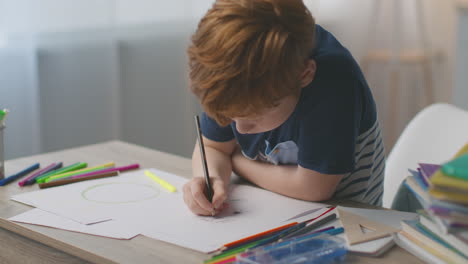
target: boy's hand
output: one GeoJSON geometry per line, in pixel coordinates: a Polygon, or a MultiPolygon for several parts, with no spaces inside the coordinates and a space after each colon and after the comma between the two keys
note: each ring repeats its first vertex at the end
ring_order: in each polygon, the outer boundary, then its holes
{"type": "Polygon", "coordinates": [[[227,198],[227,185],[218,177],[212,177],[210,178],[213,191],[213,196],[212,203],[209,202],[206,196],[206,186],[205,179],[201,177],[194,177],[187,183],[183,186],[184,200],[186,204],[192,212],[198,215],[211,215],[213,216],[220,212],[223,208],[223,204],[227,198]]]}

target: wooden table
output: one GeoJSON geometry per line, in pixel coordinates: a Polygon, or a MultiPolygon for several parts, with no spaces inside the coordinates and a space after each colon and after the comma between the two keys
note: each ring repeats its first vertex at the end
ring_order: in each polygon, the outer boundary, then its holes
{"type": "MultiPolygon", "coordinates": [[[[127,263],[200,263],[207,258],[206,254],[201,253],[140,235],[131,240],[117,240],[39,226],[11,222],[6,219],[31,209],[32,207],[9,200],[9,197],[15,194],[37,190],[37,185],[20,188],[15,182],[0,188],[0,263],[127,263]]],[[[179,175],[189,177],[191,173],[190,160],[185,158],[153,150],[139,146],[119,141],[112,141],[103,143],[6,161],[6,175],[9,175],[39,161],[44,166],[53,162],[62,161],[67,165],[78,161],[98,164],[114,160],[117,164],[124,165],[138,162],[143,168],[158,168],[179,175]]],[[[349,255],[347,262],[360,263],[423,263],[415,257],[396,246],[380,258],[369,258],[349,255]]],[[[347,206],[353,205],[348,203],[340,203],[347,206]]]]}

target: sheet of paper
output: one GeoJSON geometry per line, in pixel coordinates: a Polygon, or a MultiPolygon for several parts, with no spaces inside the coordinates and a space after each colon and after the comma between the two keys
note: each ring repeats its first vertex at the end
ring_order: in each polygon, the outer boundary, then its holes
{"type": "Polygon", "coordinates": [[[157,208],[159,212],[168,210],[172,202],[180,197],[183,185],[187,180],[184,178],[160,171],[153,170],[158,176],[168,181],[179,189],[176,194],[171,193],[143,174],[144,169],[121,174],[120,176],[80,182],[72,184],[40,190],[23,194],[15,195],[10,199],[36,207],[41,209],[76,221],[83,224],[90,224],[118,218],[121,216],[134,215],[140,212],[144,212],[145,208],[157,208]]]}
{"type": "Polygon", "coordinates": [[[183,201],[182,188],[187,179],[158,170],[152,169],[154,173],[176,187],[178,191],[171,194],[143,174],[143,170],[126,173],[116,177],[88,181],[12,196],[13,200],[29,204],[38,208],[84,224],[88,224],[110,219],[122,221],[127,226],[138,227],[141,234],[203,252],[211,252],[226,243],[294,221],[299,222],[317,216],[321,212],[312,210],[326,206],[319,203],[312,203],[289,198],[254,187],[242,185],[233,185],[229,197],[229,206],[220,217],[205,217],[197,216],[190,212],[183,201]],[[295,219],[288,221],[292,216],[299,216],[295,219]]]}
{"type": "Polygon", "coordinates": [[[258,188],[247,186],[238,185],[233,187],[230,195],[229,204],[230,207],[219,217],[205,217],[197,216],[186,210],[182,209],[186,206],[181,199],[176,207],[181,209],[171,211],[172,217],[164,218],[159,217],[155,214],[146,216],[149,221],[141,221],[138,225],[143,226],[143,235],[154,238],[159,239],[185,247],[204,252],[210,252],[227,243],[295,221],[299,222],[313,218],[323,212],[319,210],[295,219],[291,221],[286,221],[290,217],[315,208],[324,208],[323,204],[306,202],[293,199],[278,195],[258,188]]]}
{"type": "Polygon", "coordinates": [[[100,223],[88,225],[81,224],[77,222],[42,210],[35,208],[16,216],[9,218],[10,221],[52,227],[65,230],[112,238],[119,239],[130,239],[136,236],[140,233],[138,229],[132,227],[118,220],[112,220],[100,223]]]}

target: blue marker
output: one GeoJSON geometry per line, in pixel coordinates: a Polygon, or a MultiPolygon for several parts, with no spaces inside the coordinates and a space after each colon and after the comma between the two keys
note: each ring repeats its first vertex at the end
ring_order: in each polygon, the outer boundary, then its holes
{"type": "Polygon", "coordinates": [[[39,168],[40,164],[38,163],[35,164],[15,174],[1,180],[0,181],[0,186],[3,186],[26,175],[31,172],[39,168]]]}

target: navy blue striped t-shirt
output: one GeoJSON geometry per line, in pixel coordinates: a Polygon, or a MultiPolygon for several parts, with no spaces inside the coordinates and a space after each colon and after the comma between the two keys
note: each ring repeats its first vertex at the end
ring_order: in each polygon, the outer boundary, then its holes
{"type": "Polygon", "coordinates": [[[263,161],[278,165],[285,164],[297,164],[305,168],[317,171],[324,174],[345,174],[335,191],[334,198],[352,200],[377,205],[381,205],[383,191],[384,149],[374,100],[367,83],[358,65],[348,50],[329,32],[317,24],[316,29],[316,45],[312,58],[316,61],[317,67],[314,79],[308,86],[302,89],[298,103],[294,111],[282,125],[273,130],[256,134],[242,134],[237,131],[235,122],[223,128],[203,112],[201,122],[202,132],[205,137],[215,141],[227,141],[235,138],[240,146],[244,155],[250,159],[263,161]]]}

